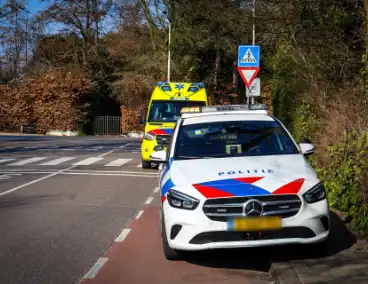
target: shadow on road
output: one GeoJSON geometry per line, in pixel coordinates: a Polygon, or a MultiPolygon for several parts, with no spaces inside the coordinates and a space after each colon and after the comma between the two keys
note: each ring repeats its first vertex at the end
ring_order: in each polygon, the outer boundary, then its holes
{"type": "Polygon", "coordinates": [[[355,236],[348,230],[344,224],[336,214],[331,211],[331,232],[326,251],[318,251],[314,245],[296,245],[278,246],[258,248],[237,249],[225,250],[215,250],[203,252],[191,252],[184,255],[186,261],[194,264],[208,267],[234,269],[241,269],[265,271],[269,270],[271,263],[276,262],[285,262],[293,260],[300,260],[313,259],[317,260],[338,254],[340,252],[349,249],[356,241],[355,236]]]}
{"type": "Polygon", "coordinates": [[[42,202],[49,202],[55,199],[55,196],[49,195],[36,195],[34,196],[18,197],[14,197],[8,198],[10,197],[4,197],[0,199],[0,210],[3,209],[25,206],[37,203],[38,204],[42,202]]]}
{"type": "Polygon", "coordinates": [[[331,211],[330,213],[331,219],[331,228],[330,235],[327,241],[327,245],[324,251],[319,249],[318,246],[312,245],[293,245],[281,247],[274,247],[270,250],[271,256],[273,262],[283,262],[292,260],[313,259],[317,259],[324,258],[335,255],[352,247],[356,242],[356,238],[348,229],[339,217],[335,213],[331,211]]]}
{"type": "Polygon", "coordinates": [[[184,255],[186,261],[193,264],[209,267],[216,268],[234,269],[255,270],[259,271],[268,272],[271,264],[269,259],[267,255],[267,248],[249,248],[247,249],[240,249],[218,250],[213,250],[205,252],[191,252],[184,255]]]}

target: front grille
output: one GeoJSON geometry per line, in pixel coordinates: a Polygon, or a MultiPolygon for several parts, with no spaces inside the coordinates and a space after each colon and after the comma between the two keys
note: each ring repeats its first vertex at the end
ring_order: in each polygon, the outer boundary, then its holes
{"type": "Polygon", "coordinates": [[[317,235],[310,229],[306,227],[286,227],[276,231],[256,232],[246,232],[224,231],[220,231],[201,233],[195,236],[189,243],[194,244],[204,244],[218,242],[234,242],[239,241],[262,240],[289,239],[292,238],[312,238],[317,235]]]}
{"type": "Polygon", "coordinates": [[[170,135],[157,135],[156,138],[157,144],[160,145],[168,145],[170,141],[171,137],[170,135]]]}
{"type": "Polygon", "coordinates": [[[263,207],[263,212],[262,216],[281,216],[282,218],[286,218],[294,216],[297,214],[301,207],[302,203],[298,195],[265,195],[267,196],[239,197],[207,199],[203,206],[203,210],[206,216],[210,219],[214,221],[226,222],[229,218],[245,216],[243,213],[243,207],[245,202],[251,199],[256,199],[262,203],[263,207]]]}

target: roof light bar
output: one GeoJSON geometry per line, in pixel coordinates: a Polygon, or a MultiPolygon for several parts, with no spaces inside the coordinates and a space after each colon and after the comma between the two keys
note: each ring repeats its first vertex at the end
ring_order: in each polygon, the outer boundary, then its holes
{"type": "Polygon", "coordinates": [[[221,105],[217,106],[197,107],[185,107],[181,109],[181,114],[186,113],[207,113],[212,112],[231,111],[235,111],[254,110],[258,110],[267,111],[268,109],[267,105],[263,104],[250,104],[249,106],[247,105],[221,105]]]}
{"type": "Polygon", "coordinates": [[[214,106],[204,107],[200,110],[203,112],[210,112],[229,111],[233,111],[252,110],[268,110],[268,109],[267,105],[263,104],[250,104],[249,106],[247,105],[226,105],[214,106]]]}

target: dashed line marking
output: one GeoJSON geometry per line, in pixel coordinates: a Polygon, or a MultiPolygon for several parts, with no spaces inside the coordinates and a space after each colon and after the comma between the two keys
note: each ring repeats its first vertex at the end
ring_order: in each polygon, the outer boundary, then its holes
{"type": "Polygon", "coordinates": [[[124,240],[127,236],[130,233],[131,229],[123,229],[119,236],[115,239],[115,242],[120,242],[124,241],[124,240]]]}
{"type": "Polygon", "coordinates": [[[105,257],[101,257],[103,258],[99,258],[93,266],[87,273],[84,277],[84,279],[91,279],[95,278],[95,277],[100,270],[107,261],[109,259],[105,257]]]}
{"type": "Polygon", "coordinates": [[[154,189],[154,193],[157,193],[159,191],[159,187],[157,187],[154,189]]]}
{"type": "Polygon", "coordinates": [[[107,167],[118,167],[123,165],[131,161],[133,159],[117,159],[105,165],[107,167]]]}
{"type": "Polygon", "coordinates": [[[20,161],[13,163],[7,165],[15,166],[18,166],[23,165],[34,162],[36,162],[49,158],[47,157],[33,157],[35,158],[31,158],[20,161]]]}
{"type": "Polygon", "coordinates": [[[152,202],[153,198],[154,197],[150,197],[146,200],[145,204],[150,204],[152,202]]]}
{"type": "Polygon", "coordinates": [[[142,166],[142,164],[137,165],[138,168],[141,168],[142,166]]]}
{"type": "MultiPolygon", "coordinates": [[[[2,196],[6,195],[23,188],[28,186],[39,182],[50,178],[56,175],[61,174],[66,171],[68,171],[76,167],[77,166],[70,166],[72,167],[65,168],[50,174],[40,178],[26,183],[10,189],[4,192],[2,192],[1,191],[0,196],[2,196]]],[[[100,158],[113,152],[114,151],[110,151],[105,153],[104,153],[97,157],[99,157],[100,158]]]]}
{"type": "Polygon", "coordinates": [[[101,157],[91,157],[86,159],[85,159],[76,163],[72,164],[74,166],[83,166],[81,165],[85,166],[90,165],[101,160],[103,160],[103,158],[101,157]]]}
{"type": "Polygon", "coordinates": [[[5,163],[6,162],[16,160],[13,158],[6,158],[4,159],[0,159],[0,163],[5,163]]]}
{"type": "Polygon", "coordinates": [[[135,219],[139,219],[142,215],[144,212],[144,210],[140,210],[135,217],[135,219]]]}
{"type": "Polygon", "coordinates": [[[40,164],[38,165],[56,165],[72,160],[76,158],[77,157],[64,157],[56,159],[40,164]]]}

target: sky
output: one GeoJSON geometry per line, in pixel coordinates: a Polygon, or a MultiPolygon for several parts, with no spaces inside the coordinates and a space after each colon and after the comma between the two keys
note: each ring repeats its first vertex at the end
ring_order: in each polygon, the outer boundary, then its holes
{"type": "MultiPolygon", "coordinates": [[[[50,1],[30,0],[28,0],[28,8],[30,11],[32,15],[34,15],[38,12],[46,7],[50,2],[50,1]]],[[[113,25],[113,19],[109,18],[106,18],[103,22],[103,27],[104,32],[107,32],[111,30],[113,25]]],[[[57,33],[62,27],[62,25],[52,24],[47,28],[47,33],[57,33]]]]}
{"type": "MultiPolygon", "coordinates": [[[[38,12],[42,10],[47,7],[48,4],[47,1],[34,0],[28,0],[28,8],[32,15],[34,15],[38,12]]],[[[46,33],[57,33],[60,28],[61,30],[61,25],[53,24],[52,24],[48,26],[46,30],[46,33]]]]}
{"type": "Polygon", "coordinates": [[[30,10],[32,14],[34,14],[40,10],[46,7],[47,3],[43,2],[43,3],[39,0],[29,0],[29,10],[30,10]]]}

